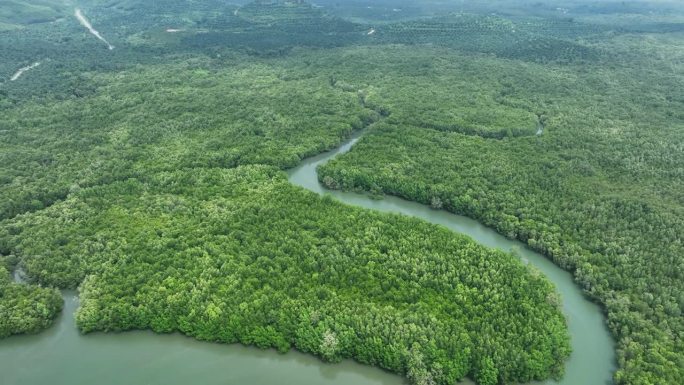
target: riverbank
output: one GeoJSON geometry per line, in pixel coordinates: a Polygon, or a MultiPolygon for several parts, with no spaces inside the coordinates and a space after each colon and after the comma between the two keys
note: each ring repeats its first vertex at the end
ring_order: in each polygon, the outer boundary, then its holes
{"type": "Polygon", "coordinates": [[[401,385],[406,383],[403,378],[378,369],[346,360],[338,364],[327,364],[315,357],[294,350],[284,355],[272,350],[266,350],[234,344],[230,345],[203,342],[177,333],[160,335],[149,331],[137,331],[121,333],[96,333],[81,335],[75,325],[74,314],[79,305],[77,291],[62,291],[65,302],[64,310],[51,328],[37,335],[14,336],[0,341],[0,383],[4,385],[40,385],[44,384],[65,385],[95,383],[104,385],[133,384],[160,385],[184,385],[192,383],[207,385],[246,384],[279,384],[285,382],[306,385],[401,385]]]}
{"type": "Polygon", "coordinates": [[[383,212],[398,213],[419,218],[448,228],[453,231],[469,236],[482,245],[507,251],[514,249],[520,257],[534,266],[553,282],[561,296],[571,337],[572,354],[566,365],[565,375],[561,381],[548,381],[543,384],[576,385],[603,385],[612,383],[612,376],[616,369],[615,344],[606,326],[604,316],[599,306],[589,300],[575,284],[570,273],[566,272],[542,255],[531,250],[521,242],[511,240],[474,220],[392,196],[385,196],[382,200],[372,199],[369,195],[325,189],[319,181],[317,175],[317,167],[325,163],[336,156],[348,152],[364,133],[359,131],[337,149],[305,160],[298,166],[288,172],[290,182],[317,193],[331,196],[345,203],[383,212]]]}
{"type": "MultiPolygon", "coordinates": [[[[124,380],[131,383],[181,384],[198,381],[204,384],[235,382],[246,382],[262,384],[277,384],[284,378],[300,384],[374,384],[397,385],[405,383],[405,379],[378,369],[348,361],[333,365],[324,363],[314,356],[295,352],[281,355],[272,350],[265,351],[244,346],[206,343],[177,334],[160,335],[147,331],[119,333],[94,333],[83,337],[76,327],[73,314],[78,307],[78,296],[73,292],[65,292],[65,310],[51,329],[38,335],[12,337],[0,342],[0,382],[9,385],[38,385],[49,381],[56,385],[90,382],[106,373],[119,384],[122,380],[121,373],[126,373],[124,380]],[[39,367],[26,366],[24,362],[37,360],[42,363],[39,367]],[[179,368],[172,371],[167,368],[179,368]]],[[[559,384],[573,384],[602,385],[610,382],[615,365],[613,343],[604,325],[604,320],[599,308],[584,297],[569,275],[542,256],[529,250],[519,243],[509,240],[475,221],[393,197],[377,200],[366,195],[325,190],[318,181],[316,168],[335,156],[349,150],[364,132],[358,130],[354,136],[335,150],[304,160],[300,165],[288,171],[289,182],[320,194],[328,194],[345,203],[370,209],[413,216],[467,235],[484,245],[505,250],[518,249],[520,256],[535,266],[553,282],[561,294],[571,336],[573,352],[566,366],[566,375],[559,384]]]]}

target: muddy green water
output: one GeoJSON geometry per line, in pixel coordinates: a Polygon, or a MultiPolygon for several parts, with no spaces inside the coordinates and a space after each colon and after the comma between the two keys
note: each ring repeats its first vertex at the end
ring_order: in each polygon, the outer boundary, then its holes
{"type": "Polygon", "coordinates": [[[398,213],[420,218],[426,221],[444,226],[456,232],[467,235],[482,245],[507,251],[516,248],[523,259],[535,266],[554,283],[563,300],[563,308],[566,315],[571,336],[573,353],[566,365],[566,374],[560,382],[551,381],[545,382],[549,384],[576,385],[603,385],[612,384],[612,375],[616,367],[614,342],[605,324],[605,319],[599,307],[588,300],[574,283],[570,274],[553,264],[550,260],[526,247],[523,243],[508,239],[489,228],[472,219],[452,214],[442,210],[435,210],[424,205],[394,197],[385,197],[380,200],[371,199],[367,195],[327,190],[317,180],[316,168],[336,155],[349,151],[362,133],[357,133],[354,137],[336,150],[305,160],[302,164],[288,172],[290,182],[320,194],[328,194],[345,203],[384,212],[398,213]]]}
{"type": "MultiPolygon", "coordinates": [[[[129,385],[222,384],[251,384],[260,385],[299,384],[398,385],[406,383],[404,379],[381,370],[348,361],[337,364],[326,364],[314,357],[293,351],[285,355],[237,345],[224,345],[201,342],[179,335],[159,335],[144,331],[115,334],[97,333],[81,336],[76,329],[73,314],[78,305],[77,293],[66,291],[65,296],[65,309],[53,328],[35,336],[16,336],[0,341],[0,385],[32,385],[125,384],[129,385]]],[[[317,180],[316,167],[338,154],[348,151],[358,138],[359,134],[336,150],[306,160],[298,167],[288,172],[291,182],[321,194],[329,194],[346,203],[380,211],[400,213],[421,218],[467,235],[486,246],[509,250],[514,246],[520,248],[522,256],[545,274],[554,283],[561,294],[572,338],[573,353],[566,367],[566,375],[559,385],[609,385],[615,367],[614,344],[604,324],[604,319],[598,307],[587,300],[573,283],[571,276],[540,255],[531,251],[518,242],[511,241],[475,221],[393,197],[375,201],[364,195],[324,190],[317,180]]]]}
{"type": "Polygon", "coordinates": [[[265,350],[237,345],[225,345],[202,342],[180,335],[157,335],[151,332],[143,331],[120,333],[96,333],[83,336],[77,330],[72,316],[78,305],[77,292],[64,291],[65,309],[55,326],[40,334],[31,336],[15,336],[0,342],[0,385],[149,385],[300,384],[306,385],[323,384],[363,384],[392,385],[403,384],[399,377],[377,369],[348,361],[336,365],[324,363],[312,356],[293,351],[283,355],[271,350],[265,350]]]}

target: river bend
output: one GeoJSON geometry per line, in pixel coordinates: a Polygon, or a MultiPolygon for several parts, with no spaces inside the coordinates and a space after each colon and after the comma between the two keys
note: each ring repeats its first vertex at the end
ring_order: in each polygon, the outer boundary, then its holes
{"type": "MultiPolygon", "coordinates": [[[[11,337],[0,341],[0,385],[64,385],[87,384],[111,385],[126,384],[134,385],[239,384],[273,385],[287,383],[303,385],[405,385],[406,380],[396,375],[347,360],[339,364],[327,364],[312,356],[293,351],[283,356],[275,351],[237,345],[226,345],[202,342],[178,334],[157,335],[149,331],[138,331],[122,333],[94,333],[83,336],[78,332],[73,315],[78,306],[77,292],[64,291],[65,306],[62,314],[51,328],[37,335],[11,337]]],[[[566,375],[559,385],[610,385],[615,366],[614,343],[607,330],[599,307],[586,299],[567,273],[539,254],[531,251],[519,242],[509,240],[474,220],[394,197],[376,200],[362,194],[325,190],[318,181],[316,170],[317,166],[350,149],[360,136],[360,132],[337,149],[305,160],[297,167],[288,171],[290,182],[320,194],[328,194],[345,203],[379,211],[398,213],[419,218],[469,236],[483,245],[506,250],[517,247],[522,255],[552,281],[561,295],[570,330],[573,352],[566,366],[566,375]]]]}
{"type": "Polygon", "coordinates": [[[544,384],[573,385],[602,385],[613,384],[612,375],[616,369],[615,344],[606,326],[604,316],[600,308],[585,297],[580,289],[573,281],[571,274],[557,266],[546,257],[529,249],[524,243],[508,239],[495,231],[470,218],[453,214],[442,210],[434,210],[428,206],[387,195],[381,200],[373,199],[367,195],[325,189],[318,181],[316,168],[335,156],[349,151],[364,132],[356,132],[352,138],[335,150],[305,160],[298,166],[288,172],[290,182],[320,194],[328,194],[345,203],[383,212],[396,213],[419,218],[431,223],[444,226],[456,232],[467,235],[482,245],[507,251],[515,248],[523,258],[543,273],[554,284],[562,299],[564,312],[567,317],[573,352],[566,365],[565,377],[560,381],[548,381],[544,384]]]}

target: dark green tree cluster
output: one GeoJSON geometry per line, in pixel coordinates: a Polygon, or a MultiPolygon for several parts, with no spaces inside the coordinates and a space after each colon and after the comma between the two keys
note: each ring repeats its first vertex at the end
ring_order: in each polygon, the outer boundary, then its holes
{"type": "Polygon", "coordinates": [[[233,169],[196,169],[147,175],[145,180],[134,179],[81,190],[64,201],[35,214],[18,217],[7,225],[4,237],[21,259],[29,276],[40,282],[72,287],[80,282],[81,305],[76,318],[81,331],[147,329],[165,333],[179,331],[199,339],[276,348],[283,352],[293,347],[333,361],[350,358],[409,376],[415,383],[451,384],[467,375],[484,384],[537,380],[560,376],[570,348],[567,328],[552,285],[540,274],[504,252],[487,249],[462,236],[418,220],[352,208],[289,184],[284,174],[271,166],[243,166],[233,169]]]}
{"type": "Polygon", "coordinates": [[[59,291],[38,286],[12,282],[8,269],[0,263],[0,339],[11,335],[33,333],[39,332],[51,325],[53,321],[60,313],[64,302],[59,291]]]}

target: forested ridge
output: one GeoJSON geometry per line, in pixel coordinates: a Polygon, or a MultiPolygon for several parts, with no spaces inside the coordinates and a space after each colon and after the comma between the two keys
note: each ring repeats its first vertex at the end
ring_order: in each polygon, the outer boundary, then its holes
{"type": "Polygon", "coordinates": [[[307,351],[331,361],[349,357],[405,375],[414,383],[451,383],[467,375],[483,385],[559,377],[570,351],[567,330],[553,286],[511,255],[477,246],[473,241],[416,220],[350,208],[289,185],[280,170],[293,167],[304,158],[334,147],[355,130],[370,127],[350,153],[321,168],[319,176],[328,187],[392,194],[475,218],[509,237],[520,239],[573,273],[579,285],[606,310],[611,331],[618,341],[617,384],[670,384],[682,382],[684,289],[682,235],[684,227],[683,91],[681,17],[635,4],[624,17],[619,5],[603,8],[604,19],[579,7],[572,18],[546,5],[522,12],[503,4],[493,16],[486,5],[428,15],[418,8],[315,6],[293,2],[257,2],[239,6],[218,1],[146,3],[124,0],[83,4],[84,13],[117,48],[111,52],[70,18],[71,9],[44,8],[46,19],[25,18],[18,12],[0,19],[0,76],[6,80],[21,67],[40,60],[42,65],[0,86],[0,250],[7,272],[21,266],[31,284],[14,283],[0,270],[0,310],[11,315],[0,327],[0,336],[37,331],[49,325],[62,307],[55,289],[80,286],[82,303],[76,318],[81,331],[149,329],[159,332],[179,331],[199,339],[307,351]]]}

